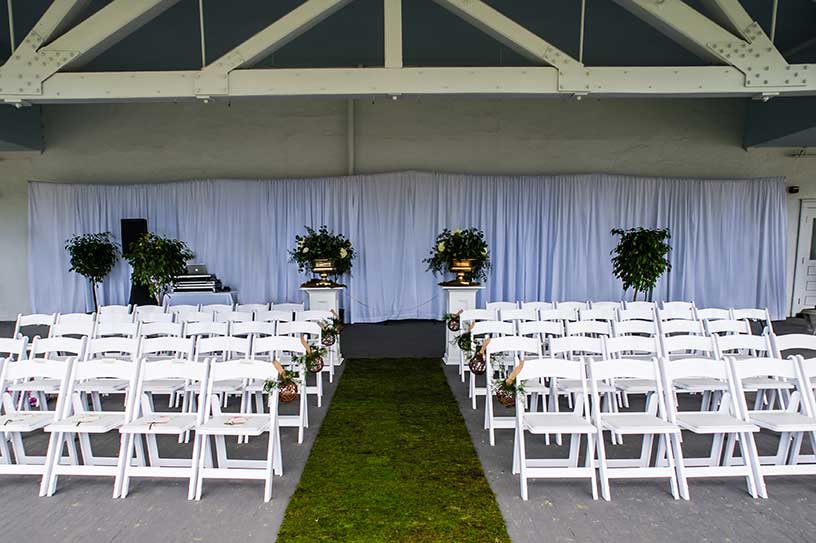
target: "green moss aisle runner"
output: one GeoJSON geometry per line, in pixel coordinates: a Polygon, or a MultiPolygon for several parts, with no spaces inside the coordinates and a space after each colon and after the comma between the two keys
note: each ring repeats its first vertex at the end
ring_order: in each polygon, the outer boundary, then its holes
{"type": "Polygon", "coordinates": [[[475,541],[509,541],[503,519],[483,472],[465,425],[438,359],[349,360],[310,455],[299,485],[287,509],[278,540],[284,543],[295,541],[439,541],[452,542],[475,541]]]}

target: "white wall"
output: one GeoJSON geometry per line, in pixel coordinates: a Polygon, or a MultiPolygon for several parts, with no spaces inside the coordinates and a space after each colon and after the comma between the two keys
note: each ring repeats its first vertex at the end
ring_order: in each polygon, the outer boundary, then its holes
{"type": "MultiPolygon", "coordinates": [[[[798,196],[789,198],[789,286],[792,278],[799,198],[816,197],[816,160],[788,158],[784,150],[742,150],[741,141],[745,102],[733,100],[511,100],[414,98],[397,100],[356,100],[356,171],[365,173],[410,169],[474,173],[588,173],[595,172],[694,177],[736,177],[787,176],[789,184],[803,187],[798,196]]],[[[82,182],[154,182],[208,177],[257,178],[333,175],[346,173],[346,102],[336,100],[269,100],[226,103],[136,104],[44,107],[45,153],[0,156],[0,254],[11,255],[0,267],[0,320],[29,310],[27,275],[27,181],[82,182]]]]}

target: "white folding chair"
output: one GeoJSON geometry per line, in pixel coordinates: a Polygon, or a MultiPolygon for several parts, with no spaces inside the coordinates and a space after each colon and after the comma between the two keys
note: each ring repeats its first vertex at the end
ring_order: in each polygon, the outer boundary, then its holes
{"type": "Polygon", "coordinates": [[[594,309],[611,308],[612,310],[623,309],[623,301],[590,301],[590,309],[594,309]]]}
{"type": "Polygon", "coordinates": [[[278,420],[278,391],[275,387],[269,395],[269,412],[236,416],[221,413],[217,396],[218,384],[236,379],[263,382],[267,380],[277,381],[278,375],[275,365],[265,361],[242,359],[212,364],[210,368],[204,414],[204,422],[196,426],[194,450],[199,454],[192,459],[198,463],[196,480],[195,499],[200,500],[204,480],[212,478],[225,479],[264,480],[264,501],[268,502],[272,496],[272,482],[274,473],[282,473],[282,466],[278,420]],[[224,441],[226,436],[259,436],[269,432],[266,460],[231,459],[227,457],[224,441]],[[210,438],[215,438],[217,465],[211,465],[210,438]]]}
{"type": "MultiPolygon", "coordinates": [[[[65,337],[45,338],[35,337],[30,350],[30,358],[60,361],[64,363],[74,359],[79,360],[84,359],[87,338],[78,338],[65,337]]],[[[12,392],[18,410],[24,410],[30,408],[31,398],[35,399],[40,410],[48,410],[47,396],[59,393],[60,382],[51,378],[44,377],[18,381],[14,383],[9,383],[7,389],[12,392]]]]}
{"type": "Polygon", "coordinates": [[[656,318],[655,313],[655,309],[652,307],[640,307],[630,308],[626,308],[617,310],[616,319],[618,322],[641,321],[653,322],[656,318]]]}
{"type": "MultiPolygon", "coordinates": [[[[683,497],[688,498],[686,479],[700,477],[745,477],[749,493],[755,498],[759,495],[759,489],[765,487],[758,469],[757,451],[753,433],[759,432],[759,427],[742,419],[739,408],[736,404],[733,378],[726,361],[707,358],[684,358],[672,360],[660,358],[661,371],[665,389],[669,422],[686,431],[699,435],[713,436],[709,455],[705,457],[693,457],[676,450],[676,456],[683,456],[683,463],[677,467],[684,472],[679,478],[683,497]],[[690,381],[705,383],[725,383],[726,389],[717,403],[713,403],[709,409],[698,411],[680,410],[676,393],[687,389],[676,384],[690,381]],[[726,437],[731,450],[736,439],[740,445],[742,465],[726,465],[722,460],[723,447],[726,437]]],[[[717,394],[723,392],[718,384],[708,393],[717,394]]]]}
{"type": "Polygon", "coordinates": [[[215,319],[215,314],[211,312],[201,311],[180,311],[175,313],[176,317],[176,322],[186,323],[213,322],[215,319]]]}
{"type": "Polygon", "coordinates": [[[749,335],[753,333],[747,320],[736,320],[728,318],[729,319],[722,319],[712,320],[704,319],[702,320],[704,327],[705,333],[710,336],[715,335],[723,335],[742,334],[749,335]]]}
{"type": "Polygon", "coordinates": [[[96,324],[94,319],[78,319],[71,318],[61,321],[59,315],[57,322],[50,328],[49,337],[94,337],[95,329],[96,324]]]}
{"type": "MultiPolygon", "coordinates": [[[[576,361],[581,360],[584,355],[592,355],[607,358],[602,338],[597,338],[581,336],[566,336],[549,338],[548,355],[551,359],[562,359],[576,361]]],[[[559,397],[564,394],[567,398],[571,408],[574,404],[574,395],[581,393],[581,382],[574,380],[552,379],[550,383],[549,398],[549,410],[555,412],[559,411],[559,397]]],[[[616,390],[612,384],[602,385],[602,393],[608,396],[609,410],[616,410],[615,398],[616,390]]]]}
{"type": "MultiPolygon", "coordinates": [[[[195,338],[188,338],[172,336],[159,336],[142,339],[140,350],[139,354],[145,363],[168,360],[194,360],[195,338]]],[[[188,382],[180,379],[157,379],[147,378],[141,385],[143,394],[146,394],[151,406],[155,395],[168,395],[168,408],[177,405],[180,399],[182,412],[194,411],[196,400],[194,393],[188,393],[187,388],[188,382]]],[[[194,388],[195,384],[189,383],[194,388]]]]}
{"type": "Polygon", "coordinates": [[[498,301],[494,302],[487,302],[484,308],[497,314],[499,314],[501,310],[516,309],[519,307],[517,302],[503,301],[498,301]]]}
{"type": "Polygon", "coordinates": [[[531,309],[537,312],[541,310],[546,310],[555,308],[553,302],[537,301],[533,301],[529,302],[521,302],[521,309],[531,309]]]}
{"type": "Polygon", "coordinates": [[[21,313],[17,315],[17,320],[14,324],[14,333],[11,337],[19,338],[24,336],[29,338],[29,340],[34,339],[27,334],[23,334],[23,328],[27,328],[31,326],[43,326],[47,328],[46,337],[51,333],[51,328],[57,320],[57,314],[55,313],[48,314],[36,313],[29,315],[24,315],[21,313]]]}
{"type": "MultiPolygon", "coordinates": [[[[109,338],[93,338],[88,340],[86,345],[85,354],[83,361],[102,359],[115,359],[136,363],[140,351],[141,339],[137,338],[107,337],[109,338]]],[[[102,411],[101,395],[124,394],[129,384],[127,380],[105,378],[73,384],[74,393],[84,402],[89,394],[93,411],[102,411]]]]}
{"type": "MultiPolygon", "coordinates": [[[[593,424],[597,428],[598,462],[602,494],[604,500],[610,500],[609,480],[623,478],[669,478],[672,496],[676,499],[680,496],[678,478],[683,476],[681,450],[679,445],[680,431],[678,426],[669,422],[662,385],[656,360],[619,359],[595,360],[590,358],[588,362],[589,380],[592,397],[593,424]],[[648,395],[644,412],[601,412],[600,387],[605,383],[622,379],[636,379],[655,382],[656,391],[648,395]],[[640,457],[635,459],[607,459],[603,433],[607,431],[613,435],[643,435],[643,440],[640,457]],[[651,461],[651,452],[655,435],[659,438],[655,462],[651,461]]],[[[682,487],[685,488],[685,481],[681,481],[682,487]]]]}
{"type": "MultiPolygon", "coordinates": [[[[557,379],[576,380],[582,382],[582,393],[576,398],[575,407],[572,413],[551,413],[531,412],[527,410],[526,402],[520,399],[516,401],[516,411],[513,468],[513,473],[519,473],[522,500],[528,500],[528,479],[545,478],[590,478],[593,499],[597,499],[597,488],[595,464],[595,454],[596,446],[594,442],[598,430],[590,423],[589,396],[586,383],[584,365],[582,361],[573,361],[545,359],[537,358],[524,361],[523,367],[516,376],[517,383],[542,382],[547,379],[557,379]],[[565,459],[528,459],[525,438],[526,433],[536,436],[554,434],[566,434],[570,436],[569,456],[565,459]],[[583,466],[579,466],[579,455],[582,435],[587,437],[586,454],[583,466]]],[[[523,393],[517,390],[517,397],[523,398],[523,393]]]]}
{"type": "Polygon", "coordinates": [[[179,322],[142,322],[139,326],[139,337],[179,337],[183,335],[183,323],[179,322]]]}
{"type": "Polygon", "coordinates": [[[622,321],[615,321],[611,322],[613,337],[630,336],[634,336],[655,337],[657,334],[657,327],[654,321],[640,320],[626,320],[622,321]]]}
{"type": "Polygon", "coordinates": [[[206,305],[201,305],[199,310],[202,312],[207,312],[215,314],[225,312],[229,312],[233,311],[234,304],[204,304],[206,305]]]}
{"type": "Polygon", "coordinates": [[[189,313],[196,313],[200,311],[200,305],[196,304],[195,305],[189,304],[179,304],[166,307],[166,312],[176,315],[180,314],[189,313]]]}
{"type": "Polygon", "coordinates": [[[164,313],[150,310],[146,312],[136,313],[135,321],[143,324],[152,323],[173,323],[175,319],[175,315],[170,313],[164,313]]]}
{"type": "MultiPolygon", "coordinates": [[[[773,476],[808,475],[816,475],[816,464],[801,463],[796,459],[803,437],[808,435],[812,447],[816,446],[816,420],[811,399],[812,389],[799,360],[795,357],[787,359],[763,358],[739,359],[727,357],[734,380],[735,391],[742,419],[763,429],[780,435],[776,454],[771,456],[758,456],[759,472],[763,477],[773,476]],[[748,410],[743,383],[746,379],[768,376],[791,383],[794,387],[787,407],[778,409],[748,410]]],[[[732,447],[726,447],[726,461],[733,464],[732,447]]],[[[759,495],[767,497],[763,487],[759,495]]]]}
{"type": "MultiPolygon", "coordinates": [[[[783,345],[789,336],[755,335],[739,334],[713,337],[719,358],[733,357],[738,359],[751,358],[782,358],[781,351],[773,346],[784,337],[783,345]]],[[[785,380],[770,376],[755,376],[744,380],[740,383],[744,391],[755,393],[754,409],[759,410],[764,408],[771,409],[778,404],[779,408],[784,409],[789,401],[794,385],[785,380]]]]}
{"type": "Polygon", "coordinates": [[[595,307],[593,304],[593,307],[589,309],[578,309],[578,319],[581,321],[600,321],[611,322],[616,320],[616,308],[612,306],[605,306],[595,307]]]}
{"type": "Polygon", "coordinates": [[[656,306],[655,302],[647,301],[623,301],[623,308],[627,310],[631,310],[650,311],[653,313],[657,306],[656,306]]]}
{"type": "Polygon", "coordinates": [[[264,311],[256,312],[254,316],[256,321],[263,322],[271,322],[275,323],[284,322],[291,322],[293,319],[293,312],[289,311],[270,310],[264,311]]]}
{"type": "MultiPolygon", "coordinates": [[[[204,336],[196,337],[194,360],[202,363],[208,360],[217,364],[228,361],[250,357],[251,349],[251,338],[242,338],[223,335],[210,337],[204,336]]],[[[223,407],[227,407],[230,395],[244,396],[244,382],[238,378],[230,380],[220,379],[215,386],[214,393],[221,398],[223,407]]],[[[227,326],[227,323],[209,323],[227,326]]]]}
{"type": "Polygon", "coordinates": [[[274,336],[276,327],[275,322],[253,321],[248,322],[237,322],[231,323],[230,330],[230,335],[240,337],[254,336],[255,337],[274,336]]]}
{"type": "Polygon", "coordinates": [[[697,309],[696,307],[694,311],[695,315],[695,320],[705,320],[709,321],[724,320],[732,320],[730,309],[714,308],[697,309]]]}
{"type": "MultiPolygon", "coordinates": [[[[584,301],[555,301],[555,308],[564,311],[568,312],[571,316],[567,320],[578,320],[578,312],[583,309],[584,310],[589,309],[589,303],[584,301]]],[[[540,320],[544,320],[543,318],[540,320]]]]}
{"type": "Polygon", "coordinates": [[[205,321],[207,322],[190,322],[184,323],[184,329],[183,333],[184,337],[206,337],[229,336],[229,323],[223,322],[205,321]]]}
{"type": "MultiPolygon", "coordinates": [[[[608,359],[622,360],[626,359],[647,360],[652,360],[660,354],[659,338],[647,336],[631,336],[618,336],[604,340],[604,349],[608,359]]],[[[647,395],[652,393],[657,389],[654,380],[632,379],[623,378],[614,381],[613,386],[621,395],[621,402],[624,408],[629,408],[629,394],[642,394],[647,395]]],[[[606,390],[605,384],[602,388],[606,390]]]]}
{"type": "Polygon", "coordinates": [[[757,321],[763,328],[763,333],[774,333],[773,325],[767,308],[744,308],[740,309],[731,309],[731,318],[738,320],[757,321]]]}
{"type": "MultiPolygon", "coordinates": [[[[322,348],[322,329],[318,323],[314,321],[292,321],[294,322],[279,323],[276,328],[276,336],[291,336],[299,338],[305,336],[315,348],[322,348]]],[[[335,364],[333,351],[327,349],[328,358],[321,371],[315,375],[315,385],[311,386],[304,380],[304,386],[307,395],[311,394],[316,395],[318,408],[322,406],[323,382],[322,377],[323,373],[329,373],[330,382],[333,382],[335,364]]],[[[285,364],[287,363],[287,357],[283,357],[279,360],[285,364]]],[[[303,377],[308,380],[308,373],[303,377]]]]}
{"type": "Polygon", "coordinates": [[[659,333],[664,336],[677,335],[704,335],[703,325],[700,321],[680,319],[664,320],[658,318],[656,321],[657,323],[659,333]]]}
{"type": "MultiPolygon", "coordinates": [[[[505,336],[512,336],[515,332],[515,328],[512,323],[508,322],[490,320],[474,322],[472,326],[468,325],[470,329],[473,357],[478,351],[477,345],[479,345],[488,337],[493,338],[505,336]]],[[[469,396],[471,399],[473,409],[476,409],[477,400],[477,396],[484,396],[487,392],[489,383],[491,376],[487,371],[485,373],[486,385],[482,387],[477,386],[477,376],[470,369],[469,363],[464,352],[460,348],[460,373],[462,381],[464,381],[465,372],[469,373],[469,396]]]]}
{"type": "Polygon", "coordinates": [[[28,338],[24,337],[19,338],[0,338],[0,354],[6,361],[18,361],[27,357],[28,345],[28,338]]]}
{"type": "MultiPolygon", "coordinates": [[[[534,338],[515,336],[504,336],[489,339],[485,351],[487,386],[488,391],[485,396],[485,427],[488,431],[490,445],[495,446],[495,430],[515,428],[516,422],[516,416],[495,416],[493,402],[496,391],[493,380],[497,372],[503,379],[506,375],[502,370],[505,362],[498,362],[496,358],[502,355],[510,357],[516,367],[523,358],[541,358],[541,347],[539,342],[534,338]]],[[[516,401],[521,403],[526,400],[520,396],[516,401]]]]}
{"type": "MultiPolygon", "coordinates": [[[[101,324],[133,323],[136,316],[132,313],[118,312],[100,313],[97,314],[97,327],[101,324]]],[[[123,306],[114,306],[117,307],[125,307],[123,306]]]]}
{"type": "Polygon", "coordinates": [[[304,304],[300,303],[281,303],[277,304],[273,303],[274,304],[270,304],[270,309],[289,313],[293,315],[298,312],[306,310],[304,304]]]}
{"type": "Polygon", "coordinates": [[[262,304],[256,303],[250,304],[236,304],[236,311],[242,312],[246,312],[254,314],[259,312],[268,311],[269,309],[269,304],[267,303],[262,304]]]}
{"type": "Polygon", "coordinates": [[[597,320],[581,320],[577,321],[566,321],[566,335],[569,336],[606,337],[611,336],[611,327],[609,321],[597,320]]]}
{"type": "MultiPolygon", "coordinates": [[[[4,361],[0,370],[0,396],[2,400],[3,414],[0,418],[0,425],[5,435],[0,437],[0,474],[29,475],[43,475],[46,470],[46,456],[32,455],[26,450],[24,436],[40,430],[57,419],[57,415],[62,411],[65,397],[59,395],[54,410],[45,409],[38,411],[25,411],[18,409],[12,398],[15,391],[9,386],[21,382],[48,381],[56,383],[58,388],[62,388],[70,375],[74,357],[68,360],[22,359],[15,361],[4,361]],[[9,449],[9,441],[12,447],[13,457],[9,449]]],[[[67,460],[75,464],[79,461],[74,441],[67,442],[69,456],[67,460]]]]}
{"type": "MultiPolygon", "coordinates": [[[[114,478],[120,476],[118,468],[118,457],[98,457],[92,452],[90,436],[104,434],[117,429],[130,420],[134,397],[133,390],[141,364],[136,362],[113,359],[97,359],[73,364],[71,374],[60,394],[64,399],[64,408],[56,421],[49,424],[44,429],[50,436],[46,464],[46,471],[42,479],[40,490],[40,496],[52,496],[57,488],[59,475],[109,476],[114,478]],[[83,383],[102,382],[109,379],[128,381],[129,393],[125,395],[124,410],[118,411],[86,410],[84,403],[75,396],[75,387],[83,383]],[[63,440],[79,438],[84,464],[59,464],[63,440]]],[[[126,444],[124,434],[120,440],[120,453],[126,444]]],[[[137,450],[139,457],[143,463],[143,454],[137,450]]]]}
{"type": "MultiPolygon", "coordinates": [[[[291,359],[293,355],[300,355],[305,354],[306,350],[298,336],[272,336],[271,337],[257,338],[253,343],[252,358],[262,360],[276,360],[291,359]]],[[[292,368],[299,376],[301,392],[299,399],[298,411],[296,415],[279,415],[280,427],[296,427],[298,431],[298,444],[302,443],[305,431],[309,426],[307,394],[305,390],[306,384],[306,368],[301,366],[292,368]]],[[[247,399],[243,406],[242,411],[252,411],[251,399],[254,393],[256,404],[256,410],[262,413],[262,395],[263,383],[249,383],[247,399]]]]}
{"type": "Polygon", "coordinates": [[[675,302],[663,302],[661,307],[657,308],[656,313],[658,320],[663,321],[682,319],[683,320],[695,320],[696,316],[695,311],[695,306],[693,302],[673,301],[675,302]]]}
{"type": "Polygon", "coordinates": [[[499,309],[499,320],[507,322],[512,322],[517,325],[521,322],[538,320],[538,313],[535,309],[529,308],[517,309],[519,308],[514,308],[510,309],[499,309]]]}
{"type": "Polygon", "coordinates": [[[229,311],[222,312],[215,313],[215,320],[218,322],[226,322],[230,323],[247,322],[253,321],[254,316],[251,312],[229,311]]]}
{"type": "Polygon", "coordinates": [[[135,320],[141,321],[142,317],[152,313],[159,314],[166,314],[166,308],[161,305],[133,305],[133,312],[135,320]]]}
{"type": "Polygon", "coordinates": [[[539,310],[539,315],[538,319],[541,321],[559,321],[564,322],[577,320],[577,312],[568,308],[559,308],[552,309],[545,309],[539,310]]]}
{"type": "Polygon", "coordinates": [[[537,338],[541,344],[543,353],[547,350],[548,342],[548,338],[555,337],[564,337],[564,326],[562,321],[525,321],[518,323],[518,335],[523,336],[528,336],[537,338]]]}
{"type": "MultiPolygon", "coordinates": [[[[200,397],[205,399],[209,364],[196,362],[189,357],[181,358],[170,358],[143,362],[134,390],[133,414],[128,422],[119,428],[120,433],[126,436],[125,445],[119,454],[113,497],[128,497],[130,477],[185,478],[189,480],[188,499],[193,499],[197,477],[198,463],[200,440],[194,440],[194,449],[190,459],[160,457],[156,439],[157,435],[176,435],[180,443],[192,429],[204,422],[205,402],[200,402],[197,410],[177,412],[155,411],[150,391],[153,383],[165,382],[178,383],[195,383],[200,397]],[[149,460],[149,466],[133,465],[135,444],[143,438],[146,440],[149,460]]],[[[156,338],[159,343],[180,338],[156,338]]]]}
{"type": "Polygon", "coordinates": [[[139,336],[139,323],[130,321],[115,321],[110,321],[98,322],[95,328],[93,337],[97,338],[112,337],[120,337],[131,338],[139,336]]]}

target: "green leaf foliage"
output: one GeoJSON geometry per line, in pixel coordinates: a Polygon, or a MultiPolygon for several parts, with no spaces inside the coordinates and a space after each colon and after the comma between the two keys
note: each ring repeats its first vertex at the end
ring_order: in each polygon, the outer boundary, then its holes
{"type": "Polygon", "coordinates": [[[659,278],[666,272],[671,270],[671,265],[668,258],[671,248],[668,242],[671,236],[669,229],[647,229],[643,228],[623,229],[616,228],[611,230],[612,235],[620,236],[620,240],[611,253],[613,255],[612,262],[614,276],[622,281],[624,290],[634,289],[634,300],[639,292],[646,293],[649,297],[659,278]]]}
{"type": "Polygon", "coordinates": [[[327,226],[323,225],[316,231],[310,227],[306,227],[306,235],[296,235],[297,246],[289,252],[291,262],[297,263],[300,272],[311,272],[314,259],[327,259],[333,261],[337,276],[350,272],[352,265],[352,261],[356,255],[351,242],[341,234],[336,234],[328,230],[327,226]]]}
{"type": "Polygon", "coordinates": [[[86,278],[93,284],[101,283],[114,267],[120,257],[120,251],[109,232],[92,234],[78,235],[67,240],[65,247],[70,257],[70,267],[69,271],[78,273],[86,278]]]}
{"type": "Polygon", "coordinates": [[[146,233],[139,237],[131,246],[130,253],[126,258],[133,268],[132,280],[135,284],[147,286],[151,294],[160,304],[163,295],[176,277],[185,273],[187,262],[194,258],[194,254],[183,241],[162,237],[152,233],[146,233]]]}
{"type": "Polygon", "coordinates": [[[446,228],[438,236],[429,257],[422,261],[427,264],[427,269],[436,275],[446,273],[454,260],[473,260],[473,267],[472,280],[481,280],[486,278],[487,272],[491,267],[489,251],[483,232],[476,228],[452,231],[446,228]]]}

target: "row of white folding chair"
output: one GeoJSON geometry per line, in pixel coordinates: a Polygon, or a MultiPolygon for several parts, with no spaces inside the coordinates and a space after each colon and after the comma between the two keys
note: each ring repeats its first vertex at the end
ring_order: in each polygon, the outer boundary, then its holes
{"type": "MultiPolygon", "coordinates": [[[[5,439],[0,440],[4,463],[0,463],[0,473],[42,475],[40,495],[53,495],[59,475],[86,475],[115,477],[114,497],[126,495],[129,478],[133,476],[187,478],[189,482],[188,498],[200,497],[202,480],[208,477],[265,480],[265,501],[271,498],[272,471],[282,474],[277,406],[278,394],[276,388],[269,396],[269,413],[236,417],[221,414],[215,396],[215,384],[237,378],[261,381],[278,378],[276,366],[265,361],[246,359],[211,364],[182,359],[169,359],[145,363],[106,359],[75,363],[72,358],[65,361],[49,360],[26,360],[4,363],[0,375],[0,395],[4,397],[2,425],[15,450],[14,463],[5,439]],[[180,379],[198,383],[201,400],[197,414],[172,412],[155,413],[147,402],[142,400],[146,383],[167,378],[180,379]],[[46,377],[59,383],[58,401],[53,412],[17,412],[6,400],[10,385],[18,381],[46,377]],[[145,465],[139,437],[172,434],[180,436],[191,431],[196,431],[192,457],[185,465],[181,462],[145,465]],[[90,383],[101,383],[112,379],[128,383],[123,411],[88,410],[77,398],[81,387],[90,383]],[[226,458],[223,440],[225,436],[261,435],[270,432],[267,458],[262,461],[234,461],[226,458]],[[75,439],[90,446],[90,435],[117,431],[121,433],[119,459],[83,455],[83,464],[79,464],[75,446],[75,439]],[[50,434],[47,458],[39,459],[25,455],[22,435],[42,429],[50,434]],[[219,464],[215,468],[209,455],[210,437],[215,438],[219,464]],[[62,458],[63,443],[68,445],[69,457],[62,458]],[[136,464],[132,461],[136,447],[136,464]]],[[[279,344],[276,349],[284,350],[300,344],[293,338],[283,338],[292,344],[279,344]]]]}
{"type": "MultiPolygon", "coordinates": [[[[516,440],[514,451],[514,472],[522,471],[522,497],[526,499],[528,477],[587,477],[592,479],[594,496],[593,432],[597,443],[603,495],[609,500],[608,478],[655,476],[671,478],[673,494],[688,498],[687,477],[745,476],[751,495],[766,497],[763,475],[815,474],[816,466],[795,461],[804,433],[809,434],[812,444],[816,446],[816,408],[810,383],[816,373],[816,360],[805,370],[804,361],[799,357],[800,370],[796,370],[794,361],[775,358],[714,360],[706,358],[659,359],[662,372],[658,376],[654,357],[650,360],[624,358],[589,360],[586,368],[593,400],[592,416],[590,420],[586,396],[587,390],[583,360],[561,361],[537,357],[527,361],[518,376],[520,380],[539,380],[545,377],[579,381],[582,399],[577,401],[573,415],[527,412],[526,401],[517,401],[516,440]],[[653,381],[654,388],[643,415],[602,413],[600,388],[608,382],[621,380],[653,381]],[[780,411],[747,411],[743,382],[768,377],[789,381],[808,406],[802,408],[799,401],[780,411]],[[566,462],[549,460],[527,461],[523,441],[524,431],[535,434],[572,433],[570,456],[566,462]],[[712,411],[677,413],[675,393],[685,391],[681,383],[699,379],[717,384],[711,392],[722,392],[722,384],[728,388],[712,411]],[[602,432],[609,431],[613,434],[644,434],[641,457],[632,461],[606,461],[602,432]],[[710,457],[691,459],[684,463],[679,436],[680,428],[702,434],[713,434],[715,438],[710,457]],[[752,436],[760,427],[781,433],[779,453],[766,465],[761,463],[752,436]],[[587,460],[583,468],[577,467],[580,434],[589,436],[587,460]],[[660,437],[656,464],[650,466],[653,434],[660,437]],[[741,465],[731,457],[736,442],[740,443],[742,454],[741,465]],[[722,449],[727,435],[726,456],[722,458],[722,449]],[[672,465],[672,450],[677,459],[676,467],[672,465]],[[663,384],[668,398],[663,399],[663,384]]],[[[537,346],[527,338],[506,337],[491,341],[486,350],[489,357],[501,351],[535,353],[537,346]]]]}

